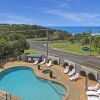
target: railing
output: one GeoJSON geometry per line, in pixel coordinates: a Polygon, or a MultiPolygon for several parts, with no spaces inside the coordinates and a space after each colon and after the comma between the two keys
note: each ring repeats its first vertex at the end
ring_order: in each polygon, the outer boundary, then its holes
{"type": "Polygon", "coordinates": [[[8,93],[0,93],[0,100],[23,100],[20,98],[15,96],[8,93]]]}
{"type": "Polygon", "coordinates": [[[5,94],[0,94],[0,100],[7,100],[5,94]]]}
{"type": "Polygon", "coordinates": [[[15,56],[5,56],[1,57],[0,55],[0,68],[2,66],[3,67],[5,63],[10,62],[8,61],[12,62],[17,60],[18,61],[22,60],[21,56],[20,58],[15,56]],[[18,58],[19,58],[19,59],[18,60],[18,58]]]}

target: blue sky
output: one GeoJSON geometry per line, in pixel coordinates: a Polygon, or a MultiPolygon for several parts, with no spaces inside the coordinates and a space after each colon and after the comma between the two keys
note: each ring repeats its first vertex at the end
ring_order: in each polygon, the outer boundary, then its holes
{"type": "Polygon", "coordinates": [[[100,0],[0,0],[0,23],[10,23],[23,24],[21,23],[28,24],[47,25],[50,26],[100,26],[100,0]]]}

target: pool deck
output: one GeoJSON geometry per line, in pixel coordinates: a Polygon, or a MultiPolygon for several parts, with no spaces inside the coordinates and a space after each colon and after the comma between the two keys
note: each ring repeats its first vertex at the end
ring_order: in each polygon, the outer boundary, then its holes
{"type": "MultiPolygon", "coordinates": [[[[64,98],[62,99],[65,100],[87,100],[87,97],[85,91],[85,84],[84,86],[85,78],[81,76],[79,77],[81,78],[76,81],[70,81],[68,78],[67,74],[64,74],[64,70],[63,67],[59,66],[60,65],[55,65],[51,66],[50,70],[54,71],[53,72],[53,78],[50,78],[48,74],[43,74],[41,70],[38,70],[37,66],[35,65],[32,64],[34,63],[20,62],[8,62],[10,63],[6,63],[4,66],[4,69],[3,68],[0,68],[0,71],[6,70],[5,69],[10,68],[14,66],[27,66],[32,68],[35,72],[36,76],[40,77],[41,78],[53,81],[61,84],[64,85],[65,89],[66,87],[67,92],[64,98]]],[[[92,84],[96,83],[93,81],[88,80],[89,84],[89,86],[92,84]]],[[[42,69],[46,69],[48,68],[44,66],[46,65],[42,65],[41,68],[42,69]]],[[[15,100],[19,100],[21,99],[17,99],[15,100]]],[[[11,99],[14,100],[16,99],[11,99]]]]}

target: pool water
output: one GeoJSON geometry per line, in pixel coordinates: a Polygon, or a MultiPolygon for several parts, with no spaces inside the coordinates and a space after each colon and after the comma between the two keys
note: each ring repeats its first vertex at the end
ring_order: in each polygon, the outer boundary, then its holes
{"type": "Polygon", "coordinates": [[[24,100],[62,100],[63,97],[66,93],[66,91],[64,87],[55,83],[53,83],[49,81],[36,77],[34,72],[31,68],[27,67],[12,67],[14,68],[10,68],[0,73],[0,89],[12,94],[21,98],[24,100]]]}

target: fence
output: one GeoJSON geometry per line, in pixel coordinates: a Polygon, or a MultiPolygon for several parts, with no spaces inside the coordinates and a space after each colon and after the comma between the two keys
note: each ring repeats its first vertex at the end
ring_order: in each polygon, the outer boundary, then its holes
{"type": "Polygon", "coordinates": [[[10,94],[6,93],[0,92],[0,100],[22,100],[22,99],[10,94]]]}
{"type": "Polygon", "coordinates": [[[3,67],[5,63],[10,62],[16,61],[17,59],[17,61],[22,60],[22,56],[21,55],[17,57],[15,56],[6,56],[0,57],[0,68],[2,66],[3,67]]]}

